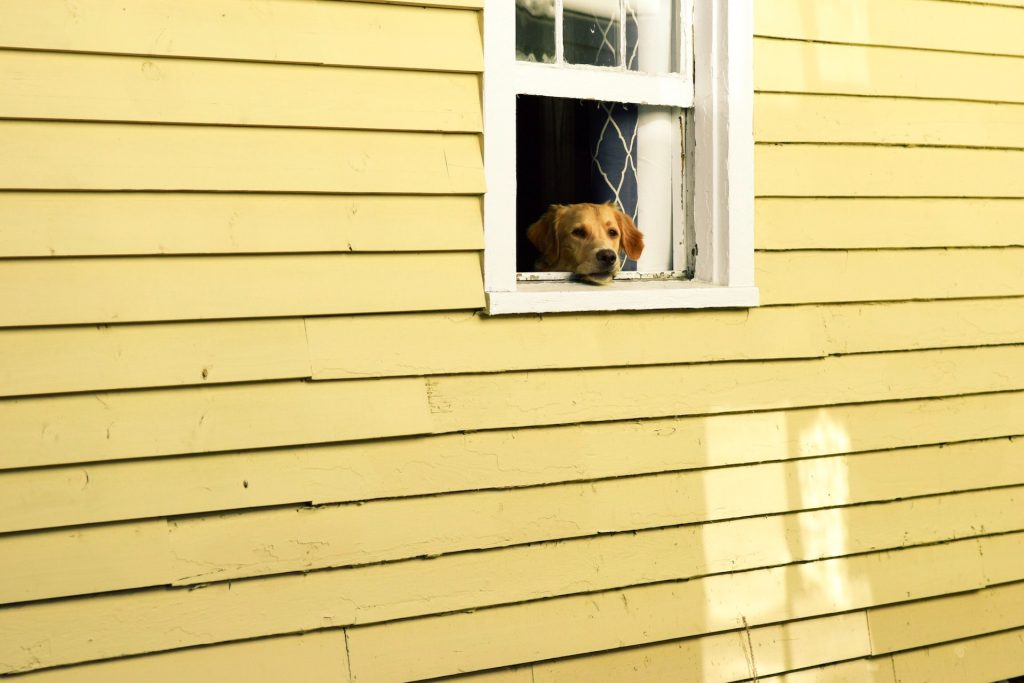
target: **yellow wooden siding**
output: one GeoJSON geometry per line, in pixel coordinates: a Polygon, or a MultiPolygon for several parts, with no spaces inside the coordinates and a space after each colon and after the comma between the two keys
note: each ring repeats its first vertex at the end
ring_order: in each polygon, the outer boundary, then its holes
{"type": "Polygon", "coordinates": [[[924,145],[1024,149],[1024,105],[930,100],[780,93],[759,93],[755,99],[755,137],[759,142],[924,145]]]}
{"type": "MultiPolygon", "coordinates": [[[[867,612],[873,652],[884,653],[920,647],[1024,626],[1024,583],[1018,582],[951,596],[944,596],[931,600],[873,608],[867,612]]],[[[1024,568],[1020,567],[1018,556],[1016,569],[1020,578],[1024,578],[1024,568]]]]}
{"type": "MultiPolygon", "coordinates": [[[[1019,7],[1024,7],[1024,1],[1020,0],[986,0],[986,4],[1019,7]]],[[[950,0],[956,2],[967,2],[978,5],[977,0],[950,0]]]]}
{"type": "MultiPolygon", "coordinates": [[[[754,52],[755,88],[760,91],[812,93],[816,94],[972,100],[990,102],[1024,103],[1024,63],[1020,58],[969,54],[913,49],[877,47],[756,38],[754,52]]],[[[929,3],[941,0],[922,0],[929,3]]]]}
{"type": "Polygon", "coordinates": [[[193,126],[155,126],[136,124],[20,122],[0,122],[0,155],[8,161],[0,168],[0,188],[13,189],[310,192],[473,194],[483,192],[483,171],[480,145],[477,135],[365,131],[193,126]]]}
{"type": "Polygon", "coordinates": [[[984,555],[983,564],[989,583],[996,584],[1017,581],[1021,579],[1024,572],[1024,566],[1021,562],[1021,557],[1024,557],[1024,535],[1011,534],[990,537],[985,539],[982,545],[984,555]]]}
{"type": "MultiPolygon", "coordinates": [[[[548,489],[469,494],[312,510],[304,508],[176,520],[161,520],[0,537],[0,604],[158,585],[185,585],[287,572],[357,565],[579,537],[579,542],[543,545],[504,553],[501,557],[578,568],[577,588],[562,587],[563,592],[612,588],[632,583],[644,583],[768,566],[1024,529],[1020,487],[961,493],[943,493],[1024,482],[1018,455],[971,446],[911,451],[753,468],[739,476],[727,469],[708,474],[703,495],[700,473],[610,481],[548,489]],[[890,482],[844,496],[793,496],[802,482],[818,485],[833,479],[874,481],[891,471],[890,482]],[[931,496],[897,503],[866,503],[889,500],[902,485],[901,496],[931,496]],[[743,561],[722,554],[737,543],[745,547],[743,561]],[[767,518],[790,510],[827,506],[831,509],[767,518]],[[718,491],[729,491],[750,501],[726,500],[718,491]],[[811,535],[829,534],[841,542],[825,543],[811,535]],[[922,469],[936,470],[918,482],[913,473],[922,469]],[[773,491],[760,491],[755,481],[774,483],[773,491]],[[603,564],[601,577],[581,568],[603,564]],[[979,476],[970,470],[982,467],[991,471],[979,476]],[[697,528],[694,522],[721,522],[697,528]]],[[[985,565],[1015,571],[1008,553],[1020,550],[1020,539],[1008,535],[1005,548],[994,548],[985,565]]],[[[990,582],[999,582],[995,571],[986,572],[990,582]]]]}
{"type": "Polygon", "coordinates": [[[975,3],[928,0],[785,0],[756,3],[757,279],[766,307],[749,311],[481,318],[480,12],[482,0],[183,0],[13,1],[0,30],[0,188],[0,433],[0,673],[75,665],[29,674],[26,680],[396,680],[498,669],[466,679],[507,683],[573,680],[926,680],[1006,677],[1024,612],[1024,505],[1020,416],[1024,411],[1023,95],[1020,0],[975,3]]]}
{"type": "Polygon", "coordinates": [[[78,394],[64,397],[15,399],[0,403],[0,432],[5,433],[4,454],[0,468],[27,467],[55,464],[280,445],[325,442],[431,432],[431,417],[422,379],[383,379],[360,382],[309,383],[288,382],[97,394],[78,394]]]}
{"type": "MultiPolygon", "coordinates": [[[[1018,180],[1024,173],[1024,151],[977,149],[871,146],[794,145],[760,144],[755,151],[755,192],[758,196],[867,197],[905,196],[924,197],[1023,197],[1024,187],[1018,180]]],[[[1020,82],[1024,85],[1024,63],[1020,82]]]]}
{"type": "Polygon", "coordinates": [[[302,319],[277,320],[72,327],[0,330],[0,395],[21,395],[255,380],[298,378],[310,376],[310,367],[305,331],[302,319]]]}
{"type": "Polygon", "coordinates": [[[166,526],[162,520],[112,525],[103,528],[98,534],[95,528],[56,530],[30,535],[15,534],[0,537],[0,574],[3,578],[0,599],[2,603],[22,602],[51,596],[70,595],[162,584],[164,572],[158,568],[169,561],[166,526]]]}
{"type": "Polygon", "coordinates": [[[7,531],[308,502],[319,504],[566,482],[812,457],[1022,434],[1018,416],[1024,409],[1024,393],[989,394],[934,400],[875,403],[797,410],[487,432],[297,448],[91,464],[0,472],[0,530],[7,531]]]}
{"type": "MultiPolygon", "coordinates": [[[[182,568],[175,582],[237,577],[372,562],[608,532],[630,530],[784,512],[795,505],[785,493],[802,485],[815,485],[839,472],[846,477],[871,481],[885,472],[886,483],[843,495],[831,492],[814,497],[818,505],[843,505],[910,496],[1024,483],[1021,448],[999,442],[832,459],[675,475],[665,475],[507,492],[483,493],[317,509],[309,513],[292,510],[185,520],[172,524],[170,536],[174,556],[182,568]],[[737,500],[718,502],[713,510],[704,510],[700,487],[715,491],[734,490],[737,500]],[[261,549],[270,543],[277,551],[267,558],[261,549]],[[763,491],[763,481],[776,482],[775,490],[763,491]]],[[[1002,498],[1001,504],[1011,504],[1017,498],[1002,498]]]]}
{"type": "Polygon", "coordinates": [[[494,371],[518,369],[599,367],[605,364],[636,365],[822,356],[826,354],[1009,344],[1024,340],[1024,298],[932,301],[814,307],[777,307],[725,313],[696,312],[688,315],[642,314],[602,317],[515,318],[497,326],[471,313],[414,314],[218,322],[13,329],[0,330],[0,395],[20,395],[295,378],[336,379],[494,371]],[[582,340],[573,346],[559,343],[565,336],[582,340]],[[643,345],[634,344],[637,333],[647,339],[643,345]],[[528,356],[519,353],[524,344],[532,350],[528,356]],[[746,334],[735,335],[741,325],[746,334]]]}
{"type": "MultiPolygon", "coordinates": [[[[1024,15],[1011,9],[982,4],[966,5],[948,2],[937,4],[912,0],[833,0],[827,4],[812,0],[777,0],[771,3],[754,2],[756,35],[800,40],[918,48],[924,49],[1024,56],[1024,44],[1019,40],[1024,31],[1024,15]]],[[[1020,4],[1018,0],[997,4],[1020,4]]]]}
{"type": "Polygon", "coordinates": [[[1024,298],[933,301],[814,307],[769,307],[738,312],[695,312],[679,315],[660,313],[625,314],[611,317],[514,318],[497,326],[471,313],[313,318],[306,323],[314,379],[330,379],[496,371],[521,369],[597,367],[610,364],[633,365],[824,356],[830,354],[1016,343],[1024,338],[1024,298]],[[559,343],[565,338],[579,340],[570,345],[559,343]],[[734,333],[742,324],[744,336],[734,333]],[[524,345],[531,353],[520,353],[524,345]]]}
{"type": "MultiPolygon", "coordinates": [[[[649,646],[619,650],[585,657],[538,663],[517,671],[527,672],[526,683],[560,683],[566,681],[586,681],[592,683],[644,683],[683,680],[693,683],[738,680],[755,676],[762,677],[796,668],[861,656],[868,651],[866,626],[863,613],[855,612],[840,615],[724,633],[649,646]]],[[[461,683],[491,683],[490,674],[476,674],[455,679],[461,683]]]]}
{"type": "Polygon", "coordinates": [[[342,683],[348,681],[347,660],[343,631],[333,630],[294,636],[257,640],[211,647],[180,650],[163,654],[103,662],[39,672],[16,679],[31,683],[109,683],[113,681],[145,681],[149,683],[179,683],[184,680],[196,683],[222,683],[226,681],[245,681],[249,683],[279,683],[284,680],[299,683],[342,683]]]}
{"type": "Polygon", "coordinates": [[[1024,666],[1024,628],[1013,631],[941,645],[922,650],[894,655],[893,660],[897,683],[925,683],[941,680],[957,683],[984,683],[1011,678],[1020,674],[1024,666]]]}
{"type": "Polygon", "coordinates": [[[1024,298],[978,299],[882,304],[870,304],[828,307],[824,309],[826,334],[829,353],[857,353],[887,350],[962,346],[966,347],[1002,343],[1013,344],[1024,338],[1024,298]]]}
{"type": "Polygon", "coordinates": [[[756,278],[766,289],[761,298],[763,304],[770,305],[816,302],[843,302],[1019,296],[1024,294],[1024,248],[1008,247],[1000,249],[943,249],[830,251],[824,252],[790,251],[759,252],[755,258],[756,278]]]}
{"type": "Polygon", "coordinates": [[[807,307],[720,312],[695,312],[679,316],[660,312],[602,316],[516,317],[496,324],[473,313],[310,318],[306,324],[314,379],[329,379],[473,372],[496,372],[519,369],[600,367],[610,365],[637,365],[824,356],[824,327],[821,310],[807,307]],[[735,333],[742,326],[742,338],[735,333]]]}
{"type": "Polygon", "coordinates": [[[1024,246],[1024,236],[1019,226],[1024,224],[1024,199],[970,199],[948,198],[913,199],[901,198],[759,198],[755,203],[757,231],[754,236],[759,250],[905,248],[946,247],[1024,246]]]}
{"type": "Polygon", "coordinates": [[[402,130],[477,131],[482,127],[478,75],[374,69],[334,68],[288,64],[269,65],[246,62],[0,51],[0,105],[7,117],[15,118],[217,124],[402,130]]]}
{"type": "Polygon", "coordinates": [[[440,431],[566,423],[822,405],[841,395],[843,402],[851,402],[1012,390],[1024,386],[1024,345],[973,349],[842,356],[817,360],[751,364],[742,363],[619,369],[611,368],[577,371],[569,383],[559,371],[432,377],[426,379],[433,424],[440,431]]]}
{"type": "Polygon", "coordinates": [[[482,245],[482,215],[480,198],[472,196],[404,196],[193,193],[186,194],[156,193],[11,192],[0,195],[0,257],[329,252],[424,252],[454,250],[479,250],[482,245]]]}
{"type": "MultiPolygon", "coordinates": [[[[626,552],[624,562],[603,564],[591,556],[582,562],[550,563],[524,547],[346,569],[213,584],[199,587],[131,592],[28,604],[0,610],[0,657],[5,672],[266,635],[365,623],[349,631],[349,651],[355,678],[401,680],[495,667],[740,628],[772,623],[984,588],[978,538],[961,541],[832,559],[609,590],[601,587],[617,580],[631,585],[638,569],[651,564],[626,552]],[[582,590],[599,591],[539,600],[582,590]],[[153,623],[153,614],[160,614],[160,624],[153,623]]],[[[737,559],[728,551],[727,565],[737,559]]]]}
{"type": "Polygon", "coordinates": [[[0,268],[0,289],[7,295],[0,303],[0,327],[284,316],[468,308],[479,308],[483,302],[480,256],[473,252],[434,254],[368,254],[193,257],[163,257],[66,259],[27,259],[6,261],[0,268]]]}
{"type": "Polygon", "coordinates": [[[565,383],[563,371],[553,371],[306,383],[287,382],[17,399],[0,403],[0,426],[8,453],[0,463],[0,469],[234,449],[266,447],[402,435],[774,409],[827,405],[838,393],[845,402],[879,401],[1019,390],[1024,384],[1024,345],[841,356],[815,360],[789,360],[772,363],[732,363],[577,370],[572,383],[565,383]]]}
{"type": "MultiPolygon", "coordinates": [[[[482,36],[477,12],[355,2],[321,2],[317,0],[140,0],[126,7],[104,0],[80,0],[71,6],[60,0],[11,0],[5,3],[5,20],[0,27],[0,47],[71,52],[89,52],[155,56],[194,57],[232,60],[466,71],[479,71],[482,66],[482,36]]],[[[455,1],[455,5],[479,6],[478,2],[455,1]]]]}
{"type": "Polygon", "coordinates": [[[869,604],[926,597],[983,586],[975,540],[949,544],[742,573],[726,574],[680,583],[666,583],[509,606],[352,628],[349,632],[349,653],[354,681],[388,681],[430,677],[452,671],[480,669],[645,643],[740,627],[794,619],[859,608],[869,604]]]}
{"type": "Polygon", "coordinates": [[[892,661],[887,657],[877,659],[861,659],[788,673],[781,675],[758,679],[759,683],[896,683],[892,661]]]}
{"type": "Polygon", "coordinates": [[[525,665],[527,666],[500,669],[454,677],[451,680],[462,682],[483,683],[534,683],[534,669],[532,665],[525,665]]]}

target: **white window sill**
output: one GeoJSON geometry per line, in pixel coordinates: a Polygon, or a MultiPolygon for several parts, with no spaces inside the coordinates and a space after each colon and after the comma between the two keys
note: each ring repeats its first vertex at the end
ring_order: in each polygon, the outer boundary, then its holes
{"type": "Polygon", "coordinates": [[[487,315],[539,313],[634,310],[721,308],[746,308],[759,306],[759,292],[757,287],[738,287],[718,286],[696,281],[618,281],[602,286],[562,282],[519,282],[514,292],[488,292],[487,297],[487,315]]]}

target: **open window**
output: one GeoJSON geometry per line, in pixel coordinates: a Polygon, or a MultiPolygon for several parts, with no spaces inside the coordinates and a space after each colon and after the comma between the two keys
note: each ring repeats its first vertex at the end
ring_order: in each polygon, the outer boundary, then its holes
{"type": "Polygon", "coordinates": [[[757,305],[757,290],[753,287],[751,81],[751,0],[701,1],[695,13],[690,0],[490,0],[485,9],[485,158],[488,186],[485,198],[485,280],[490,314],[512,313],[757,305]],[[547,269],[527,231],[550,205],[611,203],[643,231],[645,248],[635,260],[620,254],[621,269],[608,286],[585,285],[565,269],[547,269]]]}

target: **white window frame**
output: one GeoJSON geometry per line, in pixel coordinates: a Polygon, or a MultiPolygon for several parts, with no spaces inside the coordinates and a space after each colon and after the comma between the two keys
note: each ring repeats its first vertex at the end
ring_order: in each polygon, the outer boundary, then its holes
{"type": "Polygon", "coordinates": [[[752,0],[697,0],[693,13],[693,91],[681,90],[679,78],[574,66],[570,68],[515,61],[515,0],[486,0],[484,12],[484,152],[487,189],[484,198],[485,235],[484,276],[488,315],[530,313],[758,306],[760,297],[754,282],[753,211],[753,54],[752,0]],[[594,97],[595,88],[638,103],[693,108],[692,202],[695,255],[692,280],[626,280],[600,286],[571,282],[518,281],[516,275],[516,94],[521,93],[585,99],[594,97]]]}

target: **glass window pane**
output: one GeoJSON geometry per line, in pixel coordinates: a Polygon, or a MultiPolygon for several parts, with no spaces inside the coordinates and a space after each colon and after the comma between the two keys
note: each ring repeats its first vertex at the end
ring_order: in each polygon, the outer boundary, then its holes
{"type": "Polygon", "coordinates": [[[627,55],[626,64],[629,69],[650,73],[670,73],[680,71],[678,56],[681,52],[678,41],[679,26],[680,0],[626,0],[626,35],[627,55]]]}
{"type": "Polygon", "coordinates": [[[554,0],[516,0],[516,58],[521,61],[529,61],[551,63],[555,62],[554,0]]]}
{"type": "Polygon", "coordinates": [[[619,66],[621,62],[619,0],[564,0],[564,60],[569,63],[602,66],[619,66]]]}

